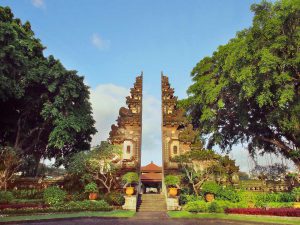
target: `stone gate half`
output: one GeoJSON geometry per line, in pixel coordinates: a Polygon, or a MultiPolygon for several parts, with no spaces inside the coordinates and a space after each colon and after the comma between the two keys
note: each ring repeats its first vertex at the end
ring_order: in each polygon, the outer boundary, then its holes
{"type": "Polygon", "coordinates": [[[122,151],[121,158],[121,163],[122,173],[129,171],[134,171],[139,172],[141,163],[141,153],[142,131],[142,101],[143,93],[142,95],[143,83],[143,74],[137,77],[135,82],[133,88],[130,89],[130,96],[126,96],[126,101],[127,107],[121,107],[119,111],[119,115],[117,120],[117,124],[112,124],[108,139],[111,144],[119,146],[122,151]]]}

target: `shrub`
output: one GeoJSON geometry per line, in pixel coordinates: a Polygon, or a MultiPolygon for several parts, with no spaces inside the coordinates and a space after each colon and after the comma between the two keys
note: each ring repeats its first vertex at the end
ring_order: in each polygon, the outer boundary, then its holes
{"type": "Polygon", "coordinates": [[[8,203],[12,202],[12,201],[14,198],[13,193],[9,191],[0,191],[0,203],[8,203]]]}
{"type": "Polygon", "coordinates": [[[164,178],[164,182],[167,187],[175,187],[180,184],[180,177],[178,176],[172,175],[168,175],[164,178]]]}
{"type": "Polygon", "coordinates": [[[283,193],[279,193],[279,198],[280,202],[293,202],[295,201],[295,197],[292,193],[282,192],[283,193]]]}
{"type": "Polygon", "coordinates": [[[202,192],[205,194],[209,193],[217,195],[221,190],[221,186],[214,182],[208,181],[209,182],[205,182],[202,186],[202,192]]]}
{"type": "Polygon", "coordinates": [[[76,193],[72,193],[71,198],[71,200],[76,201],[82,201],[86,199],[87,199],[87,194],[86,193],[74,192],[76,193]]]}
{"type": "Polygon", "coordinates": [[[117,206],[121,206],[125,203],[125,199],[122,193],[116,192],[111,192],[113,193],[109,193],[104,196],[106,197],[104,197],[107,202],[111,205],[117,206]]]}
{"type": "Polygon", "coordinates": [[[249,191],[240,191],[236,193],[240,196],[239,197],[240,201],[245,202],[251,203],[255,203],[257,198],[257,195],[259,194],[249,191]]]}
{"type": "Polygon", "coordinates": [[[300,201],[300,187],[295,187],[294,189],[293,187],[292,194],[294,197],[296,201],[300,201]]]}
{"type": "Polygon", "coordinates": [[[263,203],[272,202],[293,202],[295,199],[294,195],[290,193],[286,193],[284,192],[282,193],[272,193],[258,194],[256,197],[256,201],[259,202],[263,203]]]}
{"type": "Polygon", "coordinates": [[[238,202],[240,201],[240,197],[238,193],[231,187],[224,187],[226,188],[222,188],[217,194],[217,199],[228,200],[232,202],[238,202]]]}
{"type": "Polygon", "coordinates": [[[268,202],[267,204],[266,202],[266,207],[271,208],[292,208],[294,204],[294,202],[268,202]]]}
{"type": "Polygon", "coordinates": [[[61,212],[67,212],[88,211],[110,211],[114,208],[108,205],[108,203],[103,200],[97,201],[92,201],[86,200],[84,201],[72,201],[65,204],[59,205],[54,206],[46,208],[41,207],[39,208],[31,208],[33,207],[27,208],[14,209],[10,208],[0,210],[0,214],[21,214],[40,213],[61,212]]]}
{"type": "Polygon", "coordinates": [[[85,193],[98,193],[98,188],[96,183],[92,182],[88,184],[85,186],[85,193]]]}
{"type": "Polygon", "coordinates": [[[63,211],[67,210],[68,211],[78,211],[82,210],[97,211],[109,211],[112,209],[106,201],[102,200],[94,201],[85,200],[83,201],[72,201],[67,203],[62,206],[55,207],[57,208],[55,209],[60,209],[63,211]]]}
{"type": "Polygon", "coordinates": [[[13,190],[14,197],[17,199],[42,199],[43,197],[43,192],[42,190],[32,189],[22,189],[24,190],[20,189],[22,190],[13,190]]]}
{"type": "Polygon", "coordinates": [[[183,208],[185,210],[191,212],[207,212],[208,210],[208,204],[204,201],[190,201],[192,202],[188,202],[183,208]]]}
{"type": "Polygon", "coordinates": [[[44,200],[42,199],[15,199],[11,202],[14,203],[18,203],[16,204],[21,203],[31,203],[40,204],[44,203],[44,200]]]}
{"type": "Polygon", "coordinates": [[[230,208],[247,208],[248,206],[248,204],[244,202],[240,202],[234,203],[229,201],[219,200],[215,200],[212,202],[206,202],[202,200],[197,200],[199,201],[195,201],[189,202],[184,206],[183,207],[184,210],[191,212],[223,212],[225,209],[230,208]]]}
{"type": "Polygon", "coordinates": [[[187,203],[192,201],[203,200],[202,196],[191,195],[187,194],[181,194],[179,198],[179,204],[182,205],[186,204],[187,203]]]}
{"type": "Polygon", "coordinates": [[[214,201],[208,204],[208,211],[212,213],[219,213],[224,212],[224,208],[221,207],[221,205],[219,205],[217,201],[214,201]]]}
{"type": "Polygon", "coordinates": [[[127,186],[128,184],[131,185],[133,183],[138,183],[139,181],[139,177],[137,173],[135,172],[128,172],[122,176],[122,180],[127,186]]]}
{"type": "Polygon", "coordinates": [[[45,189],[43,198],[44,198],[45,203],[49,204],[50,205],[55,205],[63,203],[66,197],[66,192],[58,187],[54,186],[50,187],[47,187],[49,188],[45,189]]]}

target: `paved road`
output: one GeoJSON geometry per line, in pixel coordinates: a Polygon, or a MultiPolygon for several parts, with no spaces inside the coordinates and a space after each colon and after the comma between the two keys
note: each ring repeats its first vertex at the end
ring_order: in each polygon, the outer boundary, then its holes
{"type": "MultiPolygon", "coordinates": [[[[58,220],[34,222],[22,222],[10,223],[8,224],[21,225],[157,225],[155,224],[162,225],[259,225],[257,224],[263,225],[262,223],[245,222],[235,221],[224,220],[206,219],[152,219],[140,219],[136,218],[125,219],[117,218],[113,219],[103,218],[83,218],[79,219],[74,219],[58,220]]],[[[269,223],[264,225],[270,225],[269,223]]]]}

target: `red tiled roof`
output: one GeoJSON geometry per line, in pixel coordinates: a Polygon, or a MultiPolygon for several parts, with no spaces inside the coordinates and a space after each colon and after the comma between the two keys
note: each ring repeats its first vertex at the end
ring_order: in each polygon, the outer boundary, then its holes
{"type": "Polygon", "coordinates": [[[161,181],[162,179],[162,174],[160,173],[148,173],[144,174],[141,174],[141,180],[144,181],[161,181]]]}
{"type": "Polygon", "coordinates": [[[157,166],[157,165],[152,162],[151,163],[145,166],[142,166],[141,169],[142,172],[149,172],[147,171],[152,172],[162,172],[162,167],[157,166]]]}

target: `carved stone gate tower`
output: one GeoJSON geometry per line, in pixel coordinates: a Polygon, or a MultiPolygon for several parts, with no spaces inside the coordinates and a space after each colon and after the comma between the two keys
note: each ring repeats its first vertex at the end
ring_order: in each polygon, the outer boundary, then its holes
{"type": "Polygon", "coordinates": [[[197,132],[193,130],[192,124],[189,124],[184,114],[184,111],[177,106],[177,98],[174,94],[174,89],[170,85],[168,77],[162,74],[161,77],[162,116],[162,152],[163,170],[164,174],[169,173],[176,173],[178,169],[178,163],[171,160],[175,157],[185,153],[191,150],[192,144],[195,140],[196,135],[197,137],[197,132]]]}
{"type": "Polygon", "coordinates": [[[117,125],[114,124],[111,126],[111,130],[109,134],[109,142],[114,145],[119,146],[122,152],[120,161],[122,170],[122,174],[128,171],[134,171],[139,172],[141,163],[141,153],[142,131],[142,103],[143,77],[143,73],[137,77],[133,88],[130,89],[130,96],[126,96],[126,101],[127,107],[121,107],[119,111],[119,115],[117,121],[117,125]]]}

